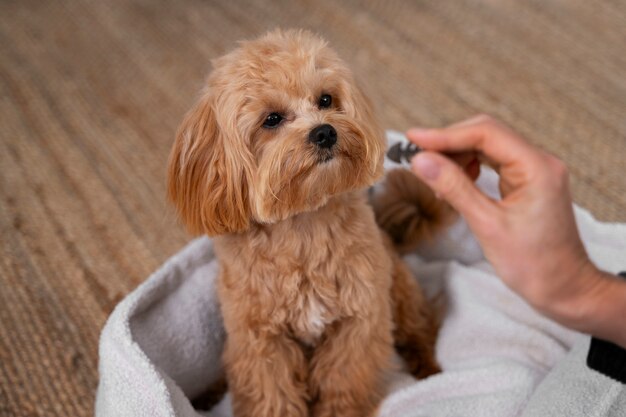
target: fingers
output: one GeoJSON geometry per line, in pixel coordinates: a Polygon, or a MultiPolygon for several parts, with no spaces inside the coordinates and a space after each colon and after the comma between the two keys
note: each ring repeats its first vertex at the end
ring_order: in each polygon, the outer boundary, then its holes
{"type": "Polygon", "coordinates": [[[497,215],[498,207],[495,202],[490,199],[478,190],[470,179],[457,164],[443,156],[434,152],[424,151],[415,156],[412,161],[412,170],[419,177],[439,195],[458,211],[469,223],[482,222],[497,215]]]}
{"type": "Polygon", "coordinates": [[[477,154],[473,151],[468,152],[463,152],[459,153],[447,154],[445,156],[457,163],[474,182],[480,174],[480,163],[477,154]]]}
{"type": "Polygon", "coordinates": [[[481,115],[442,129],[412,129],[407,132],[407,138],[424,149],[447,153],[452,152],[477,151],[483,154],[483,158],[496,167],[503,165],[522,163],[536,158],[537,152],[535,148],[514,132],[504,125],[488,116],[481,115]]]}

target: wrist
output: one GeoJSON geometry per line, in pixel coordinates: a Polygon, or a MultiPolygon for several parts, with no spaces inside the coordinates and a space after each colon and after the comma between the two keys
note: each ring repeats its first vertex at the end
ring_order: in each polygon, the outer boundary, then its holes
{"type": "Polygon", "coordinates": [[[622,324],[623,317],[626,317],[626,281],[606,272],[600,270],[591,263],[589,267],[581,270],[579,280],[586,283],[585,290],[577,296],[558,306],[549,315],[566,326],[578,331],[606,340],[611,341],[626,348],[626,326],[622,324]]]}
{"type": "Polygon", "coordinates": [[[546,285],[545,289],[535,292],[540,295],[530,299],[534,300],[533,307],[543,314],[571,328],[580,329],[581,324],[585,321],[594,305],[590,298],[597,299],[604,290],[605,281],[600,276],[599,271],[585,255],[584,256],[570,257],[568,261],[560,263],[550,274],[543,278],[542,282],[551,283],[557,281],[557,285],[546,285]]]}

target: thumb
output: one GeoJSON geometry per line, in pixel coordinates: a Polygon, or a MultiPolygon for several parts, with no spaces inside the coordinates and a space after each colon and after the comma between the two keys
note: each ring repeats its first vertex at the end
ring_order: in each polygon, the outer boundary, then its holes
{"type": "Polygon", "coordinates": [[[417,154],[412,160],[412,171],[440,197],[445,200],[469,222],[492,215],[496,208],[495,203],[480,191],[458,165],[440,154],[432,152],[424,151],[417,154]]]}

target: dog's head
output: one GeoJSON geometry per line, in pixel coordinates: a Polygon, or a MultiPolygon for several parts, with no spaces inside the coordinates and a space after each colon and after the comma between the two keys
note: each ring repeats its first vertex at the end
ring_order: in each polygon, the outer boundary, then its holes
{"type": "Polygon", "coordinates": [[[385,143],[384,136],[376,121],[370,102],[357,86],[347,67],[323,40],[307,32],[299,31],[274,31],[256,40],[243,42],[239,48],[214,62],[214,68],[201,98],[188,114],[179,130],[170,158],[169,171],[169,194],[183,220],[192,232],[213,235],[245,231],[251,222],[272,223],[301,212],[314,210],[327,202],[329,197],[338,193],[370,185],[381,175],[385,143]]]}

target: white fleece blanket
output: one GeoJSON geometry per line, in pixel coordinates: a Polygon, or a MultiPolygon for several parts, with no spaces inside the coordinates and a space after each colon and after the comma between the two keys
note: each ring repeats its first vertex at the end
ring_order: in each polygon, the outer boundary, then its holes
{"type": "MultiPolygon", "coordinates": [[[[496,277],[464,222],[460,220],[434,243],[405,258],[417,278],[429,292],[443,289],[449,303],[437,345],[437,355],[444,372],[418,382],[408,375],[398,374],[380,410],[380,416],[466,416],[470,417],[487,416],[626,416],[626,392],[623,385],[587,368],[584,364],[590,338],[566,329],[536,313],[496,277]]],[[[101,333],[99,366],[100,378],[96,402],[96,417],[146,416],[196,417],[203,414],[218,417],[231,415],[228,396],[210,412],[202,413],[193,409],[190,402],[223,374],[220,357],[225,335],[214,284],[218,269],[209,238],[198,238],[168,261],[116,307],[101,333]]],[[[597,222],[587,211],[576,207],[576,216],[581,235],[592,259],[602,268],[613,273],[626,269],[626,224],[609,224],[597,222]]],[[[477,184],[490,195],[497,195],[497,175],[486,169],[477,184]]],[[[390,132],[390,143],[401,137],[390,132]]]]}

